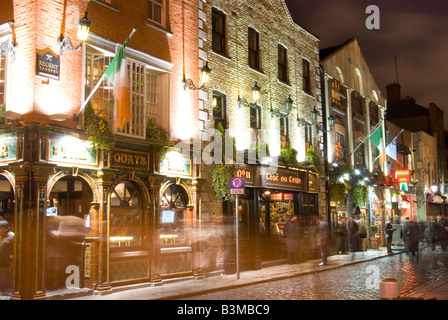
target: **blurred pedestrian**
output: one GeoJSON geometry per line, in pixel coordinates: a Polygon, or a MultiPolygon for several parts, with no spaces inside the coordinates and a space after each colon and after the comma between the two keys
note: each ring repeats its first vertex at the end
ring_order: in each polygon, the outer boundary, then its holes
{"type": "Polygon", "coordinates": [[[13,233],[9,232],[9,223],[5,220],[1,220],[0,223],[0,292],[2,292],[5,296],[10,287],[11,279],[11,274],[13,254],[13,249],[14,237],[13,233]]]}
{"type": "Polygon", "coordinates": [[[409,217],[405,217],[404,220],[403,227],[401,231],[401,235],[403,240],[404,246],[404,250],[407,254],[409,251],[409,237],[411,225],[409,219],[409,217]]]}
{"type": "Polygon", "coordinates": [[[329,232],[328,227],[328,223],[325,221],[319,218],[319,224],[317,230],[317,244],[319,245],[321,253],[321,263],[318,265],[322,266],[327,264],[327,251],[329,232]]]}
{"type": "Polygon", "coordinates": [[[389,254],[393,254],[392,249],[392,239],[394,231],[396,231],[392,224],[393,221],[392,216],[386,224],[385,229],[385,236],[386,240],[387,252],[389,254]]]}
{"type": "Polygon", "coordinates": [[[428,224],[428,240],[431,250],[434,251],[437,243],[438,233],[438,225],[437,220],[438,219],[434,218],[428,224]]]}
{"type": "Polygon", "coordinates": [[[410,253],[411,251],[412,256],[415,256],[416,252],[418,252],[419,234],[419,227],[417,223],[418,222],[413,221],[411,222],[410,223],[410,229],[408,246],[410,253]]]}
{"type": "Polygon", "coordinates": [[[294,264],[298,263],[299,236],[299,225],[298,220],[296,215],[292,215],[285,225],[283,229],[287,247],[289,264],[294,264]]]}
{"type": "Polygon", "coordinates": [[[359,231],[359,227],[357,223],[353,218],[354,217],[349,216],[348,221],[348,233],[350,244],[350,252],[354,252],[358,251],[358,245],[359,247],[358,241],[359,231]]]}
{"type": "Polygon", "coordinates": [[[442,249],[442,251],[446,251],[448,243],[448,221],[445,216],[442,216],[440,220],[440,233],[441,237],[440,242],[442,249]]]}
{"type": "Polygon", "coordinates": [[[348,251],[348,232],[347,228],[346,217],[344,216],[339,220],[337,228],[338,240],[338,249],[339,253],[344,254],[348,251]]]}

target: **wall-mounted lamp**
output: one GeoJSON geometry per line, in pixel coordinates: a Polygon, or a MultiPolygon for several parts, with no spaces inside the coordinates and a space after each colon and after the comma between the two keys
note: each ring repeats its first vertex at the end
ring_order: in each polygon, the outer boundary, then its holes
{"type": "MultiPolygon", "coordinates": [[[[309,127],[315,125],[317,121],[317,118],[318,112],[315,107],[314,107],[310,115],[311,119],[311,123],[310,123],[303,119],[299,118],[297,118],[297,122],[299,127],[309,127]]],[[[332,132],[334,127],[335,122],[335,118],[332,114],[327,118],[329,129],[330,130],[326,130],[322,124],[317,124],[316,127],[317,131],[323,133],[332,132]]]]}
{"type": "Polygon", "coordinates": [[[200,70],[200,81],[201,85],[198,87],[196,87],[191,79],[186,79],[185,75],[184,73],[183,78],[182,82],[184,87],[184,90],[190,89],[191,90],[202,90],[207,82],[209,81],[210,75],[212,70],[208,67],[208,62],[206,62],[205,66],[203,66],[200,70]]]}
{"type": "Polygon", "coordinates": [[[253,107],[257,106],[258,102],[260,97],[261,89],[257,84],[257,82],[255,82],[254,86],[251,88],[252,94],[253,103],[248,102],[246,99],[240,96],[238,96],[238,104],[239,108],[244,107],[253,107]]]}
{"type": "Polygon", "coordinates": [[[289,117],[293,105],[293,101],[289,95],[287,99],[285,99],[285,108],[286,112],[282,112],[278,109],[273,109],[271,106],[271,118],[275,117],[278,118],[285,118],[289,117]]]}
{"type": "Polygon", "coordinates": [[[87,12],[85,12],[84,18],[80,19],[79,18],[77,37],[80,42],[78,46],[74,47],[69,37],[65,37],[62,33],[60,36],[59,42],[60,48],[60,55],[62,55],[64,51],[65,52],[77,51],[81,49],[82,47],[82,43],[86,41],[88,37],[92,23],[87,17],[87,12]]]}

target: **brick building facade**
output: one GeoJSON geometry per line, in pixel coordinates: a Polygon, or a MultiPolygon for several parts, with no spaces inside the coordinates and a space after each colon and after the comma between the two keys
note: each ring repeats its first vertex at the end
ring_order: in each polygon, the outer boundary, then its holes
{"type": "Polygon", "coordinates": [[[198,83],[198,1],[124,1],[116,0],[12,1],[2,2],[0,13],[1,75],[1,103],[3,110],[1,142],[5,152],[0,160],[1,202],[3,218],[8,221],[15,236],[12,281],[6,293],[14,299],[44,299],[56,289],[67,288],[67,279],[74,282],[74,286],[109,293],[112,287],[135,282],[161,282],[164,278],[201,274],[194,258],[197,221],[197,169],[190,159],[182,159],[174,165],[160,155],[162,141],[152,133],[166,131],[174,140],[192,138],[198,130],[198,92],[184,90],[182,80],[186,77],[198,83]],[[95,88],[115,54],[135,27],[139,28],[125,47],[131,106],[131,119],[122,130],[117,128],[112,84],[105,80],[95,88]],[[86,13],[92,23],[89,37],[76,51],[63,50],[60,44],[63,37],[69,37],[74,48],[79,44],[76,33],[78,21],[86,13]],[[112,136],[101,141],[114,142],[114,148],[92,148],[87,139],[100,137],[106,125],[112,130],[112,136]],[[99,120],[94,133],[86,134],[90,118],[99,120]],[[92,91],[92,96],[84,110],[79,108],[92,91]]]}

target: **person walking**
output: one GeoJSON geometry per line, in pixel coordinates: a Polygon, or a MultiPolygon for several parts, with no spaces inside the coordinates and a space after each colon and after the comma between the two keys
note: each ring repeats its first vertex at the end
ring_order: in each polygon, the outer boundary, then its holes
{"type": "Polygon", "coordinates": [[[318,265],[322,266],[327,264],[327,256],[328,236],[329,236],[328,223],[325,221],[319,218],[319,224],[317,230],[317,244],[319,245],[321,253],[321,263],[318,265]]]}
{"type": "Polygon", "coordinates": [[[437,240],[438,232],[438,225],[437,220],[436,218],[432,218],[434,219],[428,223],[428,240],[430,247],[432,251],[435,251],[436,244],[438,239],[437,240]]]}
{"type": "Polygon", "coordinates": [[[287,247],[289,264],[297,264],[298,262],[299,235],[299,224],[296,215],[292,215],[285,225],[284,228],[284,235],[286,239],[286,243],[287,247]]]}
{"type": "Polygon", "coordinates": [[[448,221],[445,216],[442,216],[439,222],[440,224],[440,236],[441,234],[440,242],[442,251],[446,251],[448,243],[448,221]]]}
{"type": "Polygon", "coordinates": [[[386,224],[385,229],[385,236],[386,240],[387,252],[389,254],[393,254],[392,249],[392,241],[393,233],[396,229],[394,228],[392,224],[393,221],[392,216],[386,224]]]}
{"type": "Polygon", "coordinates": [[[357,223],[353,218],[354,217],[349,216],[348,221],[348,232],[350,244],[350,252],[354,252],[358,251],[359,245],[358,246],[359,227],[357,223]]]}
{"type": "Polygon", "coordinates": [[[343,218],[342,216],[340,220],[338,223],[337,230],[339,244],[338,242],[338,250],[340,254],[345,254],[348,250],[348,233],[345,215],[343,218]]]}
{"type": "Polygon", "coordinates": [[[404,220],[403,227],[401,233],[404,245],[404,250],[407,254],[409,251],[409,238],[411,225],[409,219],[409,217],[405,217],[404,220]]]}
{"type": "Polygon", "coordinates": [[[409,243],[408,241],[409,248],[408,246],[410,253],[411,251],[412,256],[415,256],[416,252],[418,252],[419,234],[419,227],[416,221],[411,221],[410,224],[409,243]]]}
{"type": "Polygon", "coordinates": [[[6,295],[8,290],[10,289],[11,279],[11,272],[13,253],[13,249],[14,237],[13,233],[9,232],[9,224],[7,220],[1,220],[0,223],[0,292],[6,295]]]}

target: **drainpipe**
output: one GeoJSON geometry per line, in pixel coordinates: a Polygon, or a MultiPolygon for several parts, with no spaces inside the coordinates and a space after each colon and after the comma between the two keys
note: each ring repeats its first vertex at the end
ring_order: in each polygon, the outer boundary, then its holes
{"type": "MultiPolygon", "coordinates": [[[[331,220],[331,210],[329,192],[329,178],[328,155],[328,135],[326,131],[323,134],[323,140],[324,168],[325,184],[325,188],[327,192],[327,220],[332,230],[333,228],[333,224],[331,220]]],[[[319,67],[321,86],[322,108],[322,115],[323,127],[325,131],[327,130],[327,114],[326,107],[327,93],[325,90],[325,73],[320,63],[319,67]]]]}

